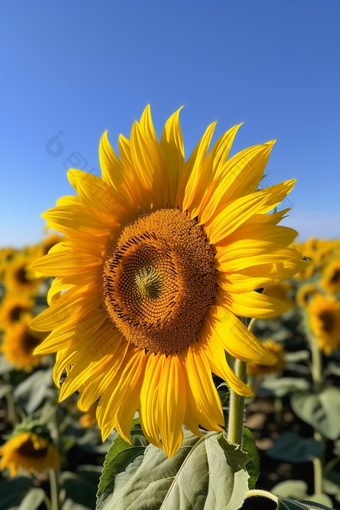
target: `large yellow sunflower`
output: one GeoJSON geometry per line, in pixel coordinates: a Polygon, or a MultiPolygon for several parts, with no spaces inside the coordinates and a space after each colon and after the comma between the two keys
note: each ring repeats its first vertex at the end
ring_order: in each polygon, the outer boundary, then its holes
{"type": "Polygon", "coordinates": [[[326,297],[321,294],[316,294],[308,308],[310,320],[310,325],[318,343],[319,349],[323,350],[326,355],[331,355],[333,351],[340,348],[340,302],[335,301],[335,299],[331,297],[326,297]]]}
{"type": "Polygon", "coordinates": [[[55,207],[43,215],[50,227],[65,234],[65,238],[34,266],[41,273],[57,277],[49,293],[50,307],[34,320],[32,326],[39,331],[54,330],[35,352],[40,354],[58,351],[54,374],[57,386],[64,368],[69,373],[61,389],[61,400],[79,388],[81,394],[79,405],[85,412],[101,396],[97,409],[97,418],[104,440],[115,427],[128,442],[131,421],[138,407],[144,433],[151,443],[164,449],[171,458],[183,440],[182,423],[199,436],[199,425],[211,430],[221,430],[224,420],[220,399],[213,383],[212,372],[224,379],[239,395],[251,395],[250,387],[239,380],[226,362],[225,351],[244,361],[267,364],[276,363],[276,355],[257,341],[238,317],[272,317],[287,310],[288,306],[275,298],[257,293],[255,289],[276,284],[305,269],[308,265],[297,251],[287,247],[297,235],[294,230],[277,225],[287,211],[268,214],[292,189],[295,181],[288,181],[262,190],[258,190],[273,142],[248,148],[229,158],[231,145],[239,126],[234,127],[219,138],[208,153],[215,123],[209,126],[191,155],[186,162],[178,111],[167,120],[159,143],[147,107],[138,123],[133,124],[130,140],[119,136],[120,159],[116,156],[104,132],[99,150],[102,178],[71,169],[68,174],[77,196],[62,197],[55,207]]]}
{"type": "Polygon", "coordinates": [[[35,303],[32,299],[25,295],[21,296],[10,292],[5,294],[5,296],[1,302],[0,307],[0,328],[4,329],[13,325],[21,320],[24,315],[32,313],[35,303]]]}
{"type": "Polygon", "coordinates": [[[32,319],[32,316],[26,315],[21,321],[6,329],[1,344],[0,349],[11,364],[15,365],[17,369],[23,369],[28,372],[30,372],[34,366],[39,364],[41,357],[32,354],[36,346],[37,347],[46,336],[46,334],[31,329],[29,325],[32,319]]]}
{"type": "Polygon", "coordinates": [[[45,427],[38,426],[29,431],[19,433],[5,443],[0,449],[0,456],[2,457],[0,463],[0,469],[2,470],[8,467],[10,471],[10,477],[16,476],[19,469],[32,473],[36,472],[41,473],[48,469],[59,469],[61,460],[60,456],[58,452],[51,442],[49,435],[45,432],[45,427]]]}

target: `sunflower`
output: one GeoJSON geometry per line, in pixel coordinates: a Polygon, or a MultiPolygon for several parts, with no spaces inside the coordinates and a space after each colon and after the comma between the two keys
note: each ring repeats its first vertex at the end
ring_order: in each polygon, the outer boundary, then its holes
{"type": "Polygon", "coordinates": [[[301,286],[298,290],[296,294],[296,300],[299,305],[303,308],[307,308],[311,301],[319,292],[317,288],[314,284],[306,284],[301,286]]]}
{"type": "Polygon", "coordinates": [[[251,375],[262,375],[282,370],[285,366],[284,352],[280,344],[271,340],[266,340],[263,345],[271,352],[275,354],[276,358],[276,363],[271,365],[258,364],[254,363],[247,363],[247,373],[251,375]]]}
{"type": "Polygon", "coordinates": [[[0,455],[2,458],[0,462],[0,469],[2,470],[8,467],[10,471],[10,477],[16,476],[19,469],[22,469],[30,473],[36,472],[41,473],[48,469],[59,469],[61,460],[60,455],[52,443],[46,427],[42,426],[37,426],[28,431],[17,434],[0,447],[0,455]]]}
{"type": "Polygon", "coordinates": [[[332,354],[332,352],[340,347],[340,302],[336,302],[335,299],[326,297],[321,294],[317,294],[313,299],[308,309],[311,329],[315,336],[319,347],[328,356],[332,354]]]}
{"type": "Polygon", "coordinates": [[[325,269],[323,277],[321,281],[321,285],[328,291],[333,293],[337,293],[340,289],[340,260],[335,260],[329,264],[325,269]]]}
{"type": "Polygon", "coordinates": [[[5,282],[9,289],[14,292],[30,294],[31,295],[36,292],[43,278],[37,278],[35,271],[32,270],[30,266],[42,253],[35,250],[33,254],[21,253],[15,257],[7,269],[5,282]]]}
{"type": "Polygon", "coordinates": [[[21,296],[14,293],[6,293],[4,298],[0,306],[0,328],[4,329],[11,326],[20,321],[21,318],[26,314],[31,314],[35,305],[34,301],[25,295],[21,296]]]}
{"type": "Polygon", "coordinates": [[[265,295],[273,297],[285,303],[291,308],[295,305],[294,304],[293,300],[288,297],[287,294],[291,289],[293,287],[287,282],[284,282],[268,287],[264,289],[264,293],[265,295]]]}
{"type": "Polygon", "coordinates": [[[210,430],[221,430],[224,424],[222,405],[212,380],[212,372],[225,380],[239,395],[252,395],[250,388],[237,377],[226,362],[225,351],[246,362],[276,364],[276,355],[256,340],[238,317],[272,317],[287,310],[287,305],[272,297],[256,293],[255,289],[276,284],[308,266],[297,251],[288,247],[296,236],[295,230],[277,225],[287,211],[269,213],[289,192],[296,181],[289,181],[262,190],[258,189],[273,143],[269,142],[243,150],[229,159],[231,145],[239,126],[230,129],[208,150],[215,124],[210,125],[186,163],[178,110],[166,123],[159,144],[147,106],[139,123],[133,123],[130,140],[120,135],[119,142],[120,159],[116,156],[104,132],[99,149],[102,178],[72,169],[67,174],[78,196],[67,196],[57,201],[57,207],[44,213],[48,226],[65,234],[64,239],[34,267],[44,275],[57,276],[49,293],[50,307],[33,321],[32,327],[41,331],[54,330],[35,352],[40,354],[58,351],[53,377],[57,385],[64,368],[69,373],[61,389],[61,400],[79,388],[81,395],[78,406],[85,412],[101,396],[97,409],[97,419],[104,441],[114,428],[129,442],[131,421],[138,407],[144,433],[150,442],[164,449],[170,458],[183,442],[183,424],[200,437],[199,425],[210,430]],[[62,296],[54,298],[63,289],[62,296]]]}
{"type": "Polygon", "coordinates": [[[41,357],[33,354],[34,349],[37,347],[46,336],[46,334],[31,329],[29,325],[32,319],[32,316],[26,315],[22,320],[5,331],[0,349],[11,364],[15,365],[17,369],[23,369],[28,372],[30,372],[34,366],[39,364],[41,357]]]}

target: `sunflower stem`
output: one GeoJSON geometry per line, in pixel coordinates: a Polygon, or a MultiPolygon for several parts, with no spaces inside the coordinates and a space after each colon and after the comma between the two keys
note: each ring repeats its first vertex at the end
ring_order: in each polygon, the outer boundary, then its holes
{"type": "MultiPolygon", "coordinates": [[[[233,390],[231,388],[230,393],[230,407],[229,411],[228,432],[228,439],[231,443],[236,444],[242,445],[243,439],[243,424],[244,404],[245,398],[239,395],[233,390]]],[[[243,382],[247,383],[247,378],[246,363],[240,360],[235,359],[234,368],[235,373],[243,382]]]]}
{"type": "Polygon", "coordinates": [[[58,474],[56,470],[54,469],[49,469],[50,488],[51,492],[51,509],[54,510],[60,510],[59,488],[58,485],[58,474]]]}
{"type": "Polygon", "coordinates": [[[43,500],[45,504],[47,510],[52,510],[52,508],[50,500],[46,494],[45,493],[44,500],[43,500]]]}

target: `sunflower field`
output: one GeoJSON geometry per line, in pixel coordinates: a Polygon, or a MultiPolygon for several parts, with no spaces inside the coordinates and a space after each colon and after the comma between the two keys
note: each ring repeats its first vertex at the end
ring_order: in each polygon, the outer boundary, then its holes
{"type": "Polygon", "coordinates": [[[130,140],[120,135],[118,158],[104,132],[99,149],[102,178],[73,168],[67,172],[75,193],[58,199],[56,206],[44,213],[48,231],[39,244],[16,249],[4,246],[0,251],[0,432],[0,510],[200,510],[275,509],[283,510],[340,509],[340,241],[314,238],[298,244],[296,231],[283,225],[289,209],[279,206],[294,186],[294,180],[265,187],[264,172],[274,141],[263,143],[228,156],[239,125],[228,130],[209,148],[216,123],[209,125],[190,156],[186,159],[178,110],[168,119],[158,142],[148,105],[139,122],[133,123],[130,140]]]}

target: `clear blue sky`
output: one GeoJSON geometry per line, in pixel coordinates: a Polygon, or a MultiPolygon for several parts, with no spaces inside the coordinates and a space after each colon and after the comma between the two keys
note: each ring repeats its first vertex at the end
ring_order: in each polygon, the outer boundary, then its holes
{"type": "Polygon", "coordinates": [[[133,121],[139,118],[146,104],[150,103],[156,129],[159,135],[166,119],[181,105],[185,105],[181,118],[187,156],[210,123],[217,119],[216,137],[240,121],[245,122],[237,136],[233,151],[277,138],[266,172],[273,183],[296,177],[298,183],[289,197],[294,207],[286,223],[300,230],[301,236],[340,237],[340,199],[339,146],[340,93],[339,30],[340,0],[158,1],[28,1],[2,0],[0,6],[1,131],[0,138],[1,199],[0,204],[1,230],[0,245],[22,245],[40,240],[44,223],[40,216],[43,211],[54,206],[55,200],[70,191],[63,162],[76,150],[88,161],[86,169],[98,168],[98,145],[102,132],[108,128],[111,144],[116,147],[119,133],[129,136],[133,121]],[[62,155],[51,157],[46,150],[46,143],[61,130],[62,155]]]}

